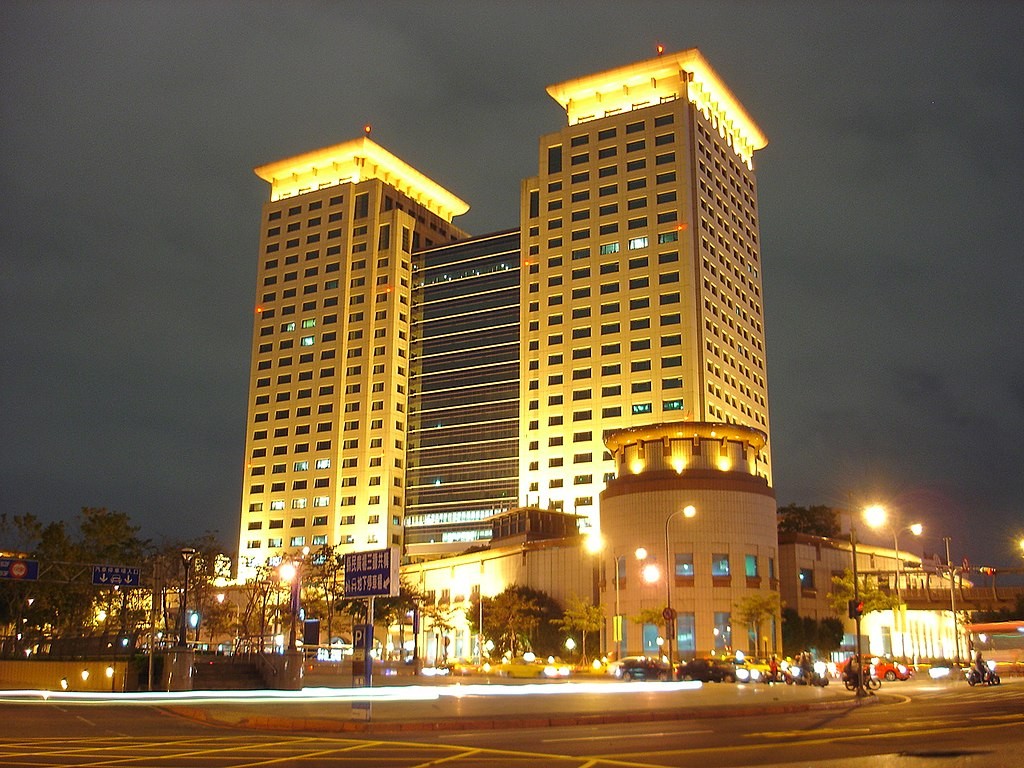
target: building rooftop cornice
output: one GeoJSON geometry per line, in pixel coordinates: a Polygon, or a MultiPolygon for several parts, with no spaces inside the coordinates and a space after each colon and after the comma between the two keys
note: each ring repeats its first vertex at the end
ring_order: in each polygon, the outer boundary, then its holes
{"type": "Polygon", "coordinates": [[[271,184],[271,200],[276,200],[343,183],[356,183],[369,179],[380,179],[447,221],[470,210],[468,204],[370,139],[364,136],[350,141],[259,166],[254,169],[255,174],[271,184]]]}
{"type": "Polygon", "coordinates": [[[633,110],[684,97],[708,118],[749,168],[754,151],[764,148],[769,143],[766,136],[700,52],[696,48],[674,53],[666,53],[648,60],[548,86],[546,90],[566,111],[569,125],[633,110]]]}

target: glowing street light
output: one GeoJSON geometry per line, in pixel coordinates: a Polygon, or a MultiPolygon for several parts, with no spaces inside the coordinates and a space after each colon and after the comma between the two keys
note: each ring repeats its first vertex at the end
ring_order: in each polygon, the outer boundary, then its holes
{"type": "MultiPolygon", "coordinates": [[[[895,586],[897,602],[894,612],[896,620],[896,631],[900,638],[901,654],[901,661],[906,664],[905,632],[903,606],[900,584],[902,569],[902,561],[899,549],[898,534],[904,532],[909,532],[916,536],[921,536],[924,526],[920,523],[916,523],[901,528],[894,526],[890,528],[893,538],[896,563],[895,580],[895,586]]],[[[864,513],[865,519],[869,526],[876,529],[885,526],[888,521],[887,511],[881,505],[874,505],[867,508],[864,513]]]]}
{"type": "MultiPolygon", "coordinates": [[[[622,618],[620,606],[620,564],[626,556],[613,553],[615,598],[615,615],[613,619],[613,639],[616,644],[616,657],[622,653],[622,645],[625,639],[622,629],[622,618]]],[[[634,557],[639,562],[646,561],[648,554],[644,547],[637,547],[634,551],[634,557]]],[[[653,575],[654,582],[658,577],[656,565],[652,573],[644,574],[644,568],[641,569],[641,578],[647,583],[651,583],[647,577],[653,575]]]]}
{"type": "Polygon", "coordinates": [[[675,628],[676,612],[672,607],[671,596],[672,581],[674,581],[675,571],[671,555],[669,536],[671,522],[677,515],[681,515],[688,519],[692,519],[696,514],[696,508],[691,504],[670,513],[665,520],[665,535],[664,539],[666,578],[666,607],[664,613],[666,628],[666,635],[668,640],[667,657],[669,666],[672,666],[673,647],[677,641],[677,632],[675,628]]]}
{"type": "Polygon", "coordinates": [[[290,584],[290,623],[288,651],[297,651],[297,625],[300,606],[301,574],[301,568],[303,564],[303,558],[309,553],[309,547],[304,547],[300,556],[282,563],[278,568],[278,574],[280,579],[290,584]]]}
{"type": "Polygon", "coordinates": [[[643,579],[647,584],[651,584],[655,583],[659,580],[661,575],[659,567],[654,563],[646,563],[643,567],[641,573],[643,579]]]}

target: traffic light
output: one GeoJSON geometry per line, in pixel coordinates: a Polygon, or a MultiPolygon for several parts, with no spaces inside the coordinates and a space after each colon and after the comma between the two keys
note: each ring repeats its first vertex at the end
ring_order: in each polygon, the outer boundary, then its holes
{"type": "Polygon", "coordinates": [[[860,618],[864,612],[864,601],[860,599],[850,599],[848,605],[849,618],[854,619],[860,618]]]}

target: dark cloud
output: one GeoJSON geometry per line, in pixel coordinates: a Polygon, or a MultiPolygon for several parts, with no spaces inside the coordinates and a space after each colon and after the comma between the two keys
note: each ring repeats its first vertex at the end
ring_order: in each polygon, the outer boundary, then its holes
{"type": "Polygon", "coordinates": [[[6,335],[0,359],[0,497],[4,510],[61,519],[84,505],[110,506],[133,516],[155,537],[217,528],[230,543],[236,530],[259,207],[267,191],[251,167],[353,137],[372,122],[375,139],[473,205],[461,226],[480,233],[517,225],[519,181],[536,171],[539,136],[558,128],[562,114],[543,89],[551,83],[648,57],[657,41],[672,49],[699,46],[765,131],[772,143],[757,155],[776,488],[780,502],[845,504],[875,494],[928,521],[930,531],[974,558],[1006,563],[1014,557],[1009,534],[1024,532],[1020,437],[1024,428],[1024,346],[1021,342],[1024,126],[1024,7],[1018,3],[478,2],[390,3],[14,2],[0,4],[1,183],[0,298],[6,335]]]}

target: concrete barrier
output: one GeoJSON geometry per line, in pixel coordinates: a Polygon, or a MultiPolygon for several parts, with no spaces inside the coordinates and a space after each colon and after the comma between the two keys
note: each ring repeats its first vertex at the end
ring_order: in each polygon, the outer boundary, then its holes
{"type": "Polygon", "coordinates": [[[0,689],[9,690],[29,689],[34,690],[113,692],[126,690],[130,664],[127,660],[67,661],[35,660],[0,660],[0,689]]]}

